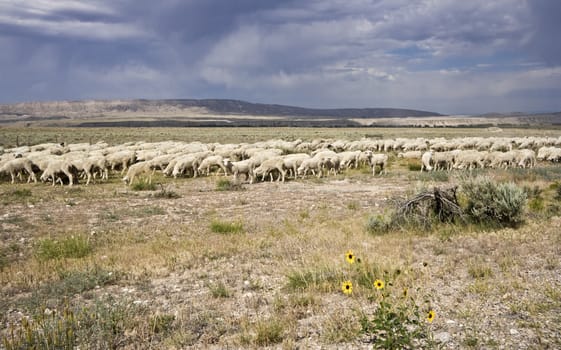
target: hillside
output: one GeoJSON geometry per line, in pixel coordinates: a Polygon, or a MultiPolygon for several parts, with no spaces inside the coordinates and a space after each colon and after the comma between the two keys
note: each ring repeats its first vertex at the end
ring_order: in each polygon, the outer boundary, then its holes
{"type": "Polygon", "coordinates": [[[277,126],[316,127],[355,127],[378,126],[409,127],[514,126],[561,125],[561,113],[541,114],[490,114],[479,116],[447,116],[434,112],[407,109],[387,108],[351,108],[329,109],[307,108],[285,105],[252,103],[238,100],[220,99],[178,99],[152,100],[139,99],[135,100],[99,100],[32,102],[0,105],[0,126],[95,127],[201,127],[228,126],[273,127],[277,126]]]}

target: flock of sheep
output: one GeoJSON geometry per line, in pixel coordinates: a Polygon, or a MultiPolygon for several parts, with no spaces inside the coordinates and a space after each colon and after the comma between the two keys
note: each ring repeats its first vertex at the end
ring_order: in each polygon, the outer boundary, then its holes
{"type": "Polygon", "coordinates": [[[561,136],[557,138],[549,137],[490,138],[472,137],[450,139],[440,138],[429,139],[421,138],[411,139],[403,138],[378,140],[366,139],[355,141],[321,139],[310,141],[298,140],[294,141],[272,140],[250,144],[188,143],[169,141],[153,143],[135,142],[112,146],[102,142],[97,143],[63,144],[51,143],[5,149],[0,148],[0,179],[9,174],[12,184],[17,180],[22,181],[39,181],[72,185],[85,178],[86,185],[97,180],[106,181],[111,172],[119,172],[124,182],[129,185],[142,175],[151,178],[155,171],[161,171],[166,177],[187,177],[208,176],[214,171],[239,178],[241,174],[248,183],[270,180],[285,181],[286,177],[303,178],[310,174],[319,177],[331,173],[336,174],[348,168],[366,165],[371,167],[373,175],[387,172],[388,154],[397,151],[397,157],[421,160],[421,171],[483,168],[534,167],[538,161],[561,162],[561,136]]]}

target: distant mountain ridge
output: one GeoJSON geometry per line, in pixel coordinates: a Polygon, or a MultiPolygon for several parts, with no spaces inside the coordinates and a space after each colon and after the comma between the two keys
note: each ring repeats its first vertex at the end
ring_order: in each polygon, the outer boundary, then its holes
{"type": "Polygon", "coordinates": [[[108,113],[147,113],[170,112],[180,113],[184,111],[201,114],[262,116],[270,116],[312,118],[328,117],[333,118],[369,118],[392,117],[412,117],[441,116],[441,114],[434,112],[406,109],[390,108],[342,108],[328,109],[308,108],[275,104],[253,103],[239,100],[225,99],[170,99],[156,100],[139,99],[135,100],[99,100],[75,101],[30,102],[0,105],[0,114],[23,115],[39,117],[65,116],[70,117],[80,117],[97,116],[108,113]]]}

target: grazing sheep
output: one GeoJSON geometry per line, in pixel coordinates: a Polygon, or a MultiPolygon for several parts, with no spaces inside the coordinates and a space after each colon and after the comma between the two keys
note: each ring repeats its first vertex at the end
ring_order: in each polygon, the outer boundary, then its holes
{"type": "Polygon", "coordinates": [[[551,147],[543,146],[539,148],[537,156],[537,160],[541,161],[547,159],[550,155],[556,148],[555,147],[551,147]]]}
{"type": "Polygon", "coordinates": [[[380,166],[380,176],[382,173],[386,174],[387,172],[388,155],[386,154],[373,154],[370,158],[370,164],[372,168],[372,171],[373,175],[376,175],[376,166],[380,166]]]}
{"type": "Polygon", "coordinates": [[[560,162],[561,160],[561,148],[555,148],[551,149],[546,159],[547,160],[553,162],[560,162]]]}
{"type": "Polygon", "coordinates": [[[421,158],[421,164],[422,162],[421,169],[421,173],[424,169],[426,171],[430,171],[434,168],[431,166],[432,158],[432,157],[434,153],[431,149],[431,151],[428,151],[424,152],[421,158]]]}
{"type": "Polygon", "coordinates": [[[340,167],[349,169],[348,168],[352,167],[356,169],[358,167],[359,163],[359,159],[362,153],[363,152],[359,150],[357,151],[347,151],[339,153],[338,156],[340,160],[340,167]]]}
{"type": "Polygon", "coordinates": [[[516,161],[518,166],[522,168],[532,168],[536,166],[536,152],[530,149],[522,149],[517,152],[516,161]]]}
{"type": "MultiPolygon", "coordinates": [[[[178,158],[174,163],[173,168],[171,174],[175,179],[179,174],[184,174],[191,171],[188,170],[192,170],[192,176],[197,178],[199,170],[199,166],[204,158],[203,153],[196,153],[192,154],[188,154],[178,158]]],[[[170,161],[170,165],[172,164],[170,161]]],[[[166,171],[163,172],[166,173],[166,171]]]]}
{"type": "Polygon", "coordinates": [[[33,163],[27,158],[16,158],[8,161],[0,166],[0,173],[4,172],[5,173],[9,173],[11,177],[11,183],[14,184],[16,175],[24,171],[28,173],[28,184],[32,179],[36,184],[37,180],[35,174],[33,171],[33,163]]]}
{"type": "Polygon", "coordinates": [[[148,179],[148,183],[151,184],[152,182],[152,178],[154,170],[152,168],[149,161],[144,161],[133,164],[129,167],[126,174],[123,178],[123,182],[127,185],[132,185],[135,177],[139,177],[140,174],[146,173],[150,173],[148,179]]]}
{"type": "Polygon", "coordinates": [[[475,168],[484,168],[486,153],[481,152],[472,150],[465,150],[467,151],[462,151],[457,154],[453,167],[453,168],[458,169],[467,169],[471,170],[475,168]]]}
{"type": "Polygon", "coordinates": [[[77,171],[68,160],[64,159],[51,159],[39,179],[43,182],[49,181],[50,178],[52,181],[52,186],[54,186],[56,182],[60,182],[61,185],[63,185],[63,181],[61,177],[63,174],[67,177],[69,182],[69,186],[72,186],[75,178],[77,179],[76,175],[77,171]]]}
{"type": "Polygon", "coordinates": [[[405,152],[402,152],[398,153],[397,157],[399,158],[410,159],[421,159],[422,155],[422,152],[420,151],[409,151],[405,152]]]}
{"type": "Polygon", "coordinates": [[[212,167],[217,167],[221,168],[224,172],[225,176],[229,175],[228,174],[228,171],[224,164],[224,159],[222,156],[218,155],[212,155],[203,159],[198,168],[198,172],[202,173],[206,168],[206,175],[208,176],[212,167]]]}
{"type": "Polygon", "coordinates": [[[308,159],[311,157],[307,154],[303,153],[298,153],[294,154],[290,154],[283,157],[284,161],[284,165],[287,170],[288,170],[289,174],[289,176],[291,175],[295,178],[297,178],[297,170],[304,160],[308,159]]]}
{"type": "Polygon", "coordinates": [[[229,170],[237,181],[239,174],[245,174],[245,181],[249,180],[250,184],[253,183],[253,176],[254,162],[251,158],[244,160],[232,162],[227,158],[224,159],[224,164],[229,170]]]}
{"type": "Polygon", "coordinates": [[[136,162],[136,152],[132,150],[122,150],[114,153],[109,153],[106,157],[108,164],[112,171],[120,167],[121,169],[121,175],[126,171],[128,167],[136,162]]]}
{"type": "Polygon", "coordinates": [[[273,171],[277,171],[281,174],[277,180],[278,181],[282,179],[282,182],[285,182],[286,170],[284,163],[284,159],[281,157],[276,157],[274,158],[268,159],[264,161],[257,167],[253,171],[253,177],[254,181],[257,176],[261,176],[261,180],[265,182],[265,178],[268,174],[270,177],[270,181],[273,182],[273,171]]]}
{"type": "Polygon", "coordinates": [[[490,160],[489,167],[492,168],[502,168],[506,169],[516,163],[515,162],[516,156],[514,152],[510,151],[506,152],[498,152],[490,152],[487,158],[490,160]]]}
{"type": "Polygon", "coordinates": [[[315,177],[317,171],[317,176],[319,179],[322,175],[322,169],[320,164],[320,160],[314,157],[303,160],[301,164],[298,168],[297,170],[297,174],[298,176],[302,176],[302,178],[306,178],[305,177],[310,170],[315,177]]]}
{"type": "Polygon", "coordinates": [[[452,151],[447,151],[445,152],[434,152],[432,156],[433,171],[434,170],[451,170],[455,159],[455,153],[452,151]]]}

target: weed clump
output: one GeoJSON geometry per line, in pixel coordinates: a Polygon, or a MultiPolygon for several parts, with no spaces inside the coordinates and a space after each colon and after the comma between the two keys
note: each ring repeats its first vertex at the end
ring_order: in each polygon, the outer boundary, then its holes
{"type": "Polygon", "coordinates": [[[239,183],[231,181],[228,179],[221,179],[217,181],[216,186],[216,190],[219,191],[235,191],[244,190],[243,186],[239,183]]]}
{"type": "Polygon", "coordinates": [[[65,258],[83,258],[90,254],[94,250],[88,239],[82,236],[72,236],[57,240],[49,238],[39,241],[36,247],[36,257],[41,261],[65,258]]]}
{"type": "Polygon", "coordinates": [[[152,191],[156,190],[156,185],[145,180],[141,179],[141,180],[132,184],[130,188],[134,191],[152,191]]]}
{"type": "Polygon", "coordinates": [[[212,232],[217,233],[225,234],[232,233],[241,233],[243,230],[243,224],[240,222],[226,222],[217,220],[213,220],[211,223],[210,228],[212,232]]]}
{"type": "Polygon", "coordinates": [[[166,189],[162,187],[162,189],[161,190],[154,193],[153,196],[153,197],[157,198],[170,199],[174,199],[182,197],[176,192],[171,190],[166,189]]]}

